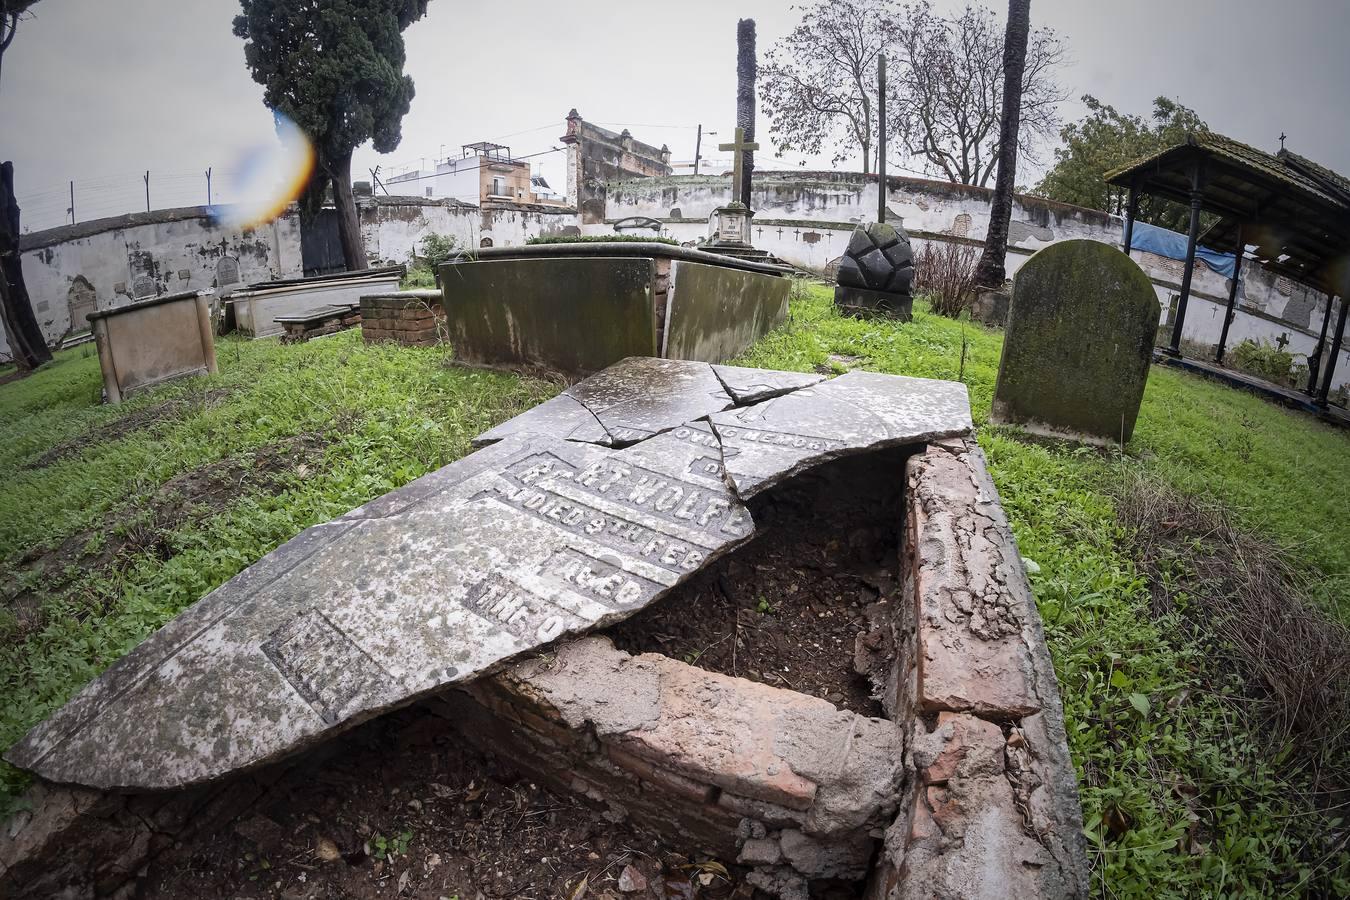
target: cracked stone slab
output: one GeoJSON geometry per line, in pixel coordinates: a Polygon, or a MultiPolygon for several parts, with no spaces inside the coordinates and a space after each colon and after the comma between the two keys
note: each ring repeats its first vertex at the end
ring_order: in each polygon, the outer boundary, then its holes
{"type": "Polygon", "coordinates": [[[477,436],[473,441],[474,447],[483,447],[513,435],[528,433],[551,435],[565,440],[611,446],[613,442],[609,434],[599,420],[586,406],[565,392],[477,436]]]}
{"type": "Polygon", "coordinates": [[[748,512],[716,472],[701,470],[711,432],[693,440],[687,428],[620,451],[535,434],[501,441],[328,523],[309,528],[195,604],[123,658],[9,750],[6,759],[51,781],[111,789],[168,789],[199,783],[282,757],[373,716],[495,668],[546,643],[624,618],[649,604],[754,532],[748,512]]]}
{"type": "Polygon", "coordinates": [[[738,406],[755,403],[824,382],[824,376],[816,373],[804,373],[769,370],[714,364],[711,368],[738,406]]]}
{"type": "MultiPolygon", "coordinates": [[[[644,357],[629,357],[565,390],[556,404],[546,403],[515,417],[478,436],[473,443],[482,446],[512,434],[527,433],[554,434],[572,440],[623,446],[732,406],[736,402],[708,363],[644,357]],[[583,413],[588,413],[595,425],[586,423],[583,413]]],[[[772,376],[791,374],[766,372],[761,382],[772,376]]]]}
{"type": "Polygon", "coordinates": [[[854,453],[969,434],[973,430],[967,390],[962,383],[853,371],[824,383],[746,407],[715,413],[707,417],[722,447],[726,472],[741,499],[746,499],[811,466],[854,453]]]}

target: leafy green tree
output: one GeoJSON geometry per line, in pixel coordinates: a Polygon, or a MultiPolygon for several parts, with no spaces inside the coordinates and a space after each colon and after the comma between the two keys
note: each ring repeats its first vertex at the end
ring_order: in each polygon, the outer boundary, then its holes
{"type": "Polygon", "coordinates": [[[413,80],[403,73],[405,54],[402,31],[425,14],[428,0],[240,0],[242,13],[233,20],[234,35],[245,39],[245,59],[255,81],[264,86],[265,105],[293,120],[310,138],[317,154],[317,170],[301,201],[302,211],[310,216],[318,209],[330,184],[347,268],[367,268],[352,189],[351,159],[354,149],[370,139],[379,153],[394,151],[401,139],[401,119],[409,109],[414,92],[413,80]]]}
{"type": "MultiPolygon", "coordinates": [[[[1067,125],[1060,131],[1063,145],[1055,150],[1056,163],[1033,190],[1034,195],[1123,216],[1128,191],[1105,184],[1104,175],[1108,172],[1185,140],[1187,133],[1207,130],[1207,126],[1194,111],[1175,101],[1162,96],[1154,99],[1152,115],[1147,119],[1122,113],[1090,95],[1082,97],[1090,112],[1081,120],[1067,125]]],[[[1185,230],[1190,208],[1160,198],[1141,196],[1137,220],[1175,230],[1185,230]]]]}

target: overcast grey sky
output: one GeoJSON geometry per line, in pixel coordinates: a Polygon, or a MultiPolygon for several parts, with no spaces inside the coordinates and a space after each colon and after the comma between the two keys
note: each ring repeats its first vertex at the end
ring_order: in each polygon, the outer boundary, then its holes
{"type": "MultiPolygon", "coordinates": [[[[230,33],[235,0],[42,0],[5,56],[0,91],[0,159],[13,158],[27,227],[48,227],[65,221],[69,180],[74,179],[79,220],[145,208],[143,172],[150,169],[153,207],[205,203],[205,168],[214,167],[216,200],[229,199],[220,173],[233,170],[244,147],[271,139],[273,122],[243,64],[242,42],[230,33]]],[[[734,122],[735,26],[739,17],[756,18],[761,53],[799,20],[788,4],[766,0],[683,0],[667,4],[582,0],[518,0],[502,4],[466,4],[432,0],[427,17],[407,30],[408,66],[418,88],[397,151],[381,157],[367,146],[356,153],[356,173],[378,164],[386,174],[479,140],[497,140],[521,155],[557,148],[568,109],[657,145],[667,142],[677,158],[692,158],[697,123],[728,136],[734,122]]],[[[1288,147],[1350,174],[1350,127],[1345,95],[1350,85],[1350,3],[1345,0],[1112,0],[1033,0],[1033,24],[1060,31],[1073,56],[1060,78],[1073,98],[1089,92],[1125,111],[1145,115],[1154,96],[1169,95],[1196,109],[1212,128],[1267,150],[1278,149],[1280,132],[1289,134],[1288,147]]],[[[535,158],[556,189],[563,189],[561,152],[535,158]]],[[[761,154],[759,166],[796,165],[800,156],[777,163],[761,154]]],[[[1067,119],[1083,112],[1076,99],[1063,110],[1067,119]]]]}

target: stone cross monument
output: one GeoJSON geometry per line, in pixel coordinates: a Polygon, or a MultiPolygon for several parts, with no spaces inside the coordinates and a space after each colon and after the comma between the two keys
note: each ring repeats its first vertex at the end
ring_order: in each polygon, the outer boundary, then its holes
{"type": "Polygon", "coordinates": [[[759,149],[758,143],[745,140],[744,129],[737,127],[735,131],[735,142],[719,144],[719,150],[733,152],[733,171],[732,202],[725,206],[715,209],[710,219],[710,229],[717,237],[711,242],[716,246],[750,247],[750,219],[754,212],[738,199],[745,194],[745,158],[749,152],[759,149]]]}

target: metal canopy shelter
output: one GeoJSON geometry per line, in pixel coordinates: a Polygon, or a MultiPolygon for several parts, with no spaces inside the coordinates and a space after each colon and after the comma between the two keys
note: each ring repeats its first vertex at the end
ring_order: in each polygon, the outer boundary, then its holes
{"type": "Polygon", "coordinates": [[[1350,180],[1286,149],[1274,156],[1213,132],[1190,133],[1184,142],[1106,174],[1107,183],[1129,190],[1124,230],[1124,248],[1128,254],[1140,195],[1158,196],[1190,206],[1190,221],[1180,297],[1168,353],[1178,356],[1200,234],[1200,211],[1217,215],[1219,220],[1205,232],[1204,243],[1219,249],[1232,249],[1237,258],[1216,358],[1221,363],[1233,315],[1243,259],[1254,260],[1267,269],[1327,293],[1327,304],[1318,345],[1309,361],[1310,377],[1306,390],[1325,406],[1339,352],[1345,335],[1350,277],[1350,180]],[[1341,299],[1334,336],[1319,388],[1317,383],[1326,344],[1332,301],[1338,295],[1341,299]]]}

